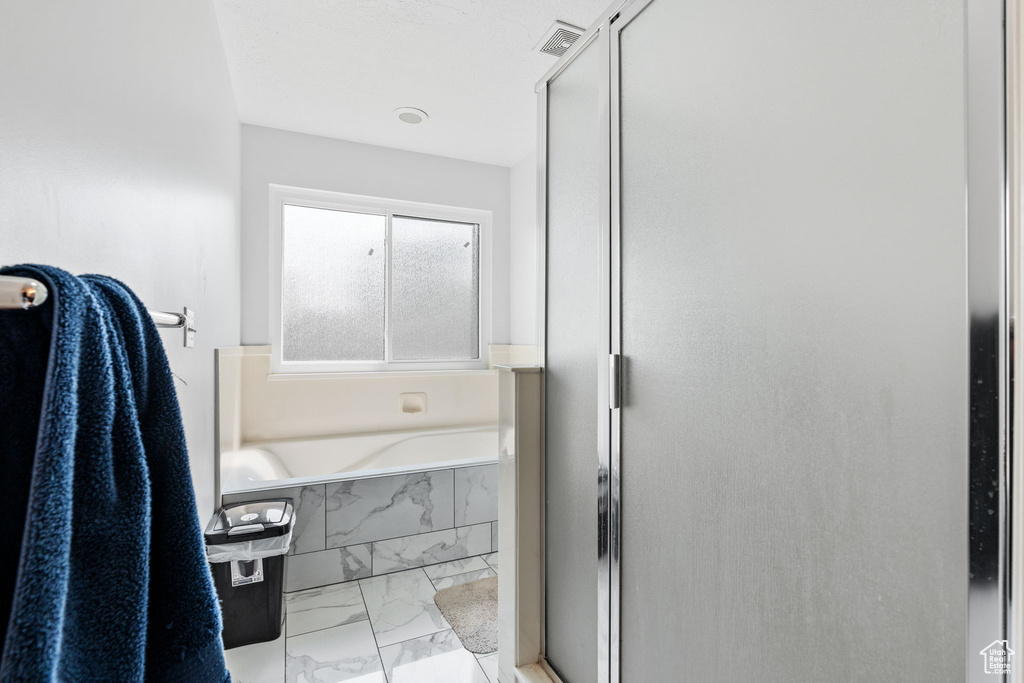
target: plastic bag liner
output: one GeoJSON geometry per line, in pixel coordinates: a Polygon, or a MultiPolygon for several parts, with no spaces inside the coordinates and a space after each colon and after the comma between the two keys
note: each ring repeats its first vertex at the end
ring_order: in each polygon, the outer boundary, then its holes
{"type": "Polygon", "coordinates": [[[285,535],[247,541],[237,541],[225,544],[207,546],[207,555],[209,563],[221,563],[239,560],[252,560],[286,554],[290,546],[292,533],[290,529],[285,535]]]}

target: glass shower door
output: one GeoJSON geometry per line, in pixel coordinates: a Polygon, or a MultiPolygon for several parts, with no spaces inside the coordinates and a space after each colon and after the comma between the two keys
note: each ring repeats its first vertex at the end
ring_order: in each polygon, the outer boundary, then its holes
{"type": "Polygon", "coordinates": [[[599,84],[604,72],[596,41],[587,46],[547,87],[547,154],[545,410],[545,502],[546,656],[550,665],[567,681],[597,681],[598,647],[596,642],[598,611],[597,487],[599,410],[598,399],[598,370],[603,359],[602,331],[606,316],[602,308],[600,261],[600,195],[602,167],[600,161],[599,84]]]}
{"type": "Polygon", "coordinates": [[[638,14],[621,17],[612,40],[619,66],[621,181],[621,329],[625,373],[621,413],[621,680],[650,682],[817,681],[962,681],[966,667],[968,356],[965,196],[964,4],[958,0],[869,0],[853,3],[655,0],[638,14]]]}

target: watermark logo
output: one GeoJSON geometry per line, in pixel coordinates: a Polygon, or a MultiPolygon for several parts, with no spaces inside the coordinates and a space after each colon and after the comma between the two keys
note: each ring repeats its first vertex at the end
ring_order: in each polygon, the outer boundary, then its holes
{"type": "Polygon", "coordinates": [[[1008,647],[1008,641],[1004,640],[995,640],[980,652],[984,660],[984,672],[987,674],[1011,674],[1011,658],[1016,653],[1008,647]]]}

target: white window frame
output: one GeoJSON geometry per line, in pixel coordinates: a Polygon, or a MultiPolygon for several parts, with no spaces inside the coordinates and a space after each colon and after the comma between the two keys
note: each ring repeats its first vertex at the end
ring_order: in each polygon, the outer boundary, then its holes
{"type": "MultiPolygon", "coordinates": [[[[270,184],[270,300],[271,374],[338,374],[380,372],[385,373],[479,371],[488,369],[487,353],[491,326],[491,240],[492,212],[488,211],[270,184]],[[282,357],[283,324],[282,311],[283,207],[287,204],[386,216],[385,247],[385,361],[284,361],[282,357]],[[464,361],[403,361],[393,359],[390,329],[390,317],[392,309],[392,219],[395,215],[479,225],[479,302],[478,359],[464,361]]],[[[309,291],[313,296],[317,290],[316,283],[310,283],[309,291]]]]}

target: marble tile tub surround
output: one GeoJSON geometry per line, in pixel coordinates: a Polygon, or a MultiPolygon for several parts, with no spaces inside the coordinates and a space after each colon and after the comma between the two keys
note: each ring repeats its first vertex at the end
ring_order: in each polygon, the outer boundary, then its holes
{"type": "Polygon", "coordinates": [[[497,466],[493,464],[447,469],[224,495],[224,504],[283,497],[296,501],[295,523],[287,567],[285,591],[292,592],[399,571],[496,551],[497,509],[497,466]]]}
{"type": "Polygon", "coordinates": [[[498,518],[498,465],[482,465],[484,466],[457,468],[454,472],[455,499],[454,522],[456,526],[464,526],[493,521],[498,518]]]}
{"type": "MultiPolygon", "coordinates": [[[[327,484],[327,547],[342,547],[356,543],[406,536],[454,527],[455,490],[454,486],[455,470],[448,469],[343,481],[327,484]]],[[[498,465],[488,465],[496,470],[498,465]]]]}
{"type": "Polygon", "coordinates": [[[326,547],[343,547],[356,543],[373,542],[485,523],[497,520],[497,464],[484,465],[327,483],[326,530],[326,547]]]}
{"type": "Polygon", "coordinates": [[[367,543],[346,547],[294,555],[287,558],[285,592],[297,591],[370,577],[372,573],[372,543],[367,543]]]}
{"type": "Polygon", "coordinates": [[[489,523],[465,527],[461,527],[377,542],[373,542],[373,572],[375,576],[417,567],[441,563],[488,553],[491,547],[491,528],[489,523]]]}

